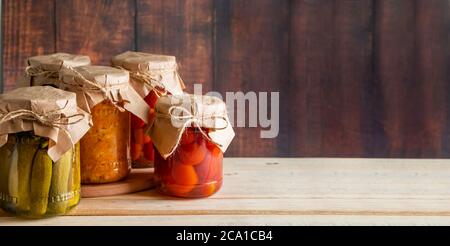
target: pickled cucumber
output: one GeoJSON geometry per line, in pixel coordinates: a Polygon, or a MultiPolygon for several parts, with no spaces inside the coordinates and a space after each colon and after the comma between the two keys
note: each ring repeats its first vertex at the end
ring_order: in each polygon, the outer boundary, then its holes
{"type": "Polygon", "coordinates": [[[72,162],[71,179],[69,184],[70,186],[69,191],[73,192],[73,196],[69,201],[69,208],[70,208],[78,204],[80,199],[80,184],[81,180],[80,167],[80,145],[78,142],[74,147],[74,152],[72,160],[72,162]]]}
{"type": "Polygon", "coordinates": [[[17,209],[20,211],[30,211],[30,196],[31,188],[30,184],[31,178],[31,173],[34,155],[39,148],[41,138],[27,135],[24,135],[20,137],[18,148],[18,185],[17,209]]]}
{"type": "Polygon", "coordinates": [[[10,135],[8,138],[8,142],[0,148],[0,205],[3,206],[10,202],[11,198],[9,192],[9,178],[11,163],[13,155],[14,150],[16,147],[16,139],[14,135],[10,135]]]}
{"type": "Polygon", "coordinates": [[[50,198],[48,206],[49,213],[56,214],[64,214],[68,207],[69,178],[71,171],[72,165],[72,157],[74,151],[70,150],[63,155],[53,166],[51,184],[49,196],[50,198]]]}
{"type": "Polygon", "coordinates": [[[32,169],[31,180],[31,188],[30,199],[31,203],[30,214],[32,216],[41,216],[47,213],[47,206],[49,197],[49,193],[52,177],[52,167],[53,163],[47,153],[47,149],[39,149],[34,158],[32,169]]]}
{"type": "Polygon", "coordinates": [[[16,144],[11,155],[11,159],[10,164],[8,178],[8,191],[9,195],[8,200],[9,201],[5,202],[7,204],[6,208],[10,210],[16,210],[18,195],[19,197],[19,192],[18,185],[19,181],[18,168],[18,151],[17,144],[16,144]]]}

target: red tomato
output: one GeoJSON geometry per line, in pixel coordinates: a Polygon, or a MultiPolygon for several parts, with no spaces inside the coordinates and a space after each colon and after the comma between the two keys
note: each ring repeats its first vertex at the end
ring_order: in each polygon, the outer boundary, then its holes
{"type": "Polygon", "coordinates": [[[192,191],[195,187],[198,182],[198,178],[195,172],[195,169],[191,166],[176,164],[175,164],[171,167],[172,179],[173,179],[175,183],[173,184],[168,184],[166,185],[170,192],[173,193],[178,196],[183,196],[192,191]]]}
{"type": "Polygon", "coordinates": [[[216,183],[211,183],[207,185],[206,185],[200,190],[201,194],[201,196],[210,196],[216,192],[216,183]]]}
{"type": "Polygon", "coordinates": [[[143,145],[144,143],[144,129],[140,128],[138,129],[133,129],[134,141],[135,144],[138,144],[143,145]]]}
{"type": "Polygon", "coordinates": [[[131,115],[131,124],[133,129],[143,128],[145,126],[145,122],[141,120],[141,119],[134,115],[131,115]]]}
{"type": "Polygon", "coordinates": [[[140,157],[141,159],[142,153],[142,148],[143,146],[139,144],[133,143],[131,146],[131,152],[132,160],[134,161],[139,159],[140,157]]]}
{"type": "Polygon", "coordinates": [[[176,183],[182,185],[194,185],[198,183],[198,178],[194,168],[192,166],[176,164],[172,166],[172,176],[176,183]]]}
{"type": "Polygon", "coordinates": [[[196,133],[193,131],[189,129],[185,129],[187,130],[184,132],[180,142],[181,145],[188,145],[194,143],[194,142],[196,138],[196,133]]]}
{"type": "Polygon", "coordinates": [[[211,161],[212,157],[210,153],[207,153],[206,156],[202,162],[197,165],[194,166],[200,183],[205,183],[210,182],[208,179],[211,167],[211,161]]]}
{"type": "Polygon", "coordinates": [[[146,134],[144,134],[144,137],[143,142],[146,144],[151,143],[151,139],[150,136],[149,136],[146,134]]]}
{"type": "Polygon", "coordinates": [[[148,143],[144,144],[143,148],[144,156],[147,160],[154,160],[155,156],[154,155],[154,150],[153,145],[150,140],[150,143],[148,143]]]}
{"type": "Polygon", "coordinates": [[[158,95],[153,91],[149,93],[144,99],[147,104],[152,108],[154,108],[156,106],[156,102],[158,98],[158,95]]]}
{"type": "Polygon", "coordinates": [[[206,156],[207,150],[205,145],[203,144],[198,144],[194,142],[194,143],[186,145],[183,145],[179,146],[179,149],[177,153],[176,151],[177,158],[180,162],[181,163],[185,165],[197,165],[201,163],[206,156]]]}
{"type": "Polygon", "coordinates": [[[190,193],[195,189],[195,186],[193,185],[179,185],[167,184],[169,185],[165,185],[165,187],[167,190],[169,195],[171,195],[179,197],[190,197],[190,193]]]}
{"type": "Polygon", "coordinates": [[[216,147],[211,153],[210,164],[209,162],[210,168],[210,172],[208,173],[208,177],[207,179],[209,182],[221,180],[223,176],[223,169],[222,165],[223,159],[223,154],[221,150],[216,146],[216,147]]]}

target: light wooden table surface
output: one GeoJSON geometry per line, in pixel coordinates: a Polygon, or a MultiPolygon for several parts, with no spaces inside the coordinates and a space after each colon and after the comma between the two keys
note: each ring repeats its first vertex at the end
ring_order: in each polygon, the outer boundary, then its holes
{"type": "Polygon", "coordinates": [[[450,160],[367,159],[321,159],[247,158],[227,158],[224,164],[224,186],[219,193],[207,199],[187,200],[161,196],[154,191],[149,191],[123,196],[89,199],[83,199],[79,206],[67,216],[40,220],[15,219],[0,211],[0,225],[450,225],[450,160]]]}

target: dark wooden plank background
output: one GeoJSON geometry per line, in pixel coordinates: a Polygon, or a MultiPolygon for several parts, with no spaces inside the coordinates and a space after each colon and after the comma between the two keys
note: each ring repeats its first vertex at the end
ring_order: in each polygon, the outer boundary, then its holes
{"type": "Polygon", "coordinates": [[[450,0],[193,0],[3,0],[2,25],[3,86],[6,91],[13,88],[23,68],[26,57],[58,51],[87,54],[98,64],[107,64],[112,56],[127,49],[176,55],[181,65],[181,73],[191,92],[193,83],[202,83],[205,91],[280,91],[280,133],[277,139],[259,139],[260,128],[239,128],[233,144],[229,149],[228,156],[308,156],[445,158],[450,156],[449,100],[450,94],[450,0]]]}

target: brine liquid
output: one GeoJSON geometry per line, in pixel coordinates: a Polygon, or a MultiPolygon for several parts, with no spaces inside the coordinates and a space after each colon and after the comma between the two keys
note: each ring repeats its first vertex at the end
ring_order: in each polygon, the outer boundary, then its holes
{"type": "Polygon", "coordinates": [[[205,139],[199,131],[193,128],[188,128],[183,135],[180,144],[174,154],[165,160],[161,157],[157,151],[155,155],[155,175],[160,183],[160,190],[166,194],[179,197],[193,198],[210,196],[219,190],[222,186],[223,168],[222,170],[223,155],[222,151],[216,145],[205,139]]]}
{"type": "MultiPolygon", "coordinates": [[[[133,164],[133,168],[144,168],[153,167],[155,157],[155,153],[151,139],[145,132],[147,126],[144,121],[137,117],[133,115],[131,117],[131,125],[132,129],[131,140],[131,155],[133,164]]],[[[154,115],[154,110],[156,102],[158,98],[157,94],[153,90],[144,99],[151,109],[149,117],[149,121],[154,115]]]]}

